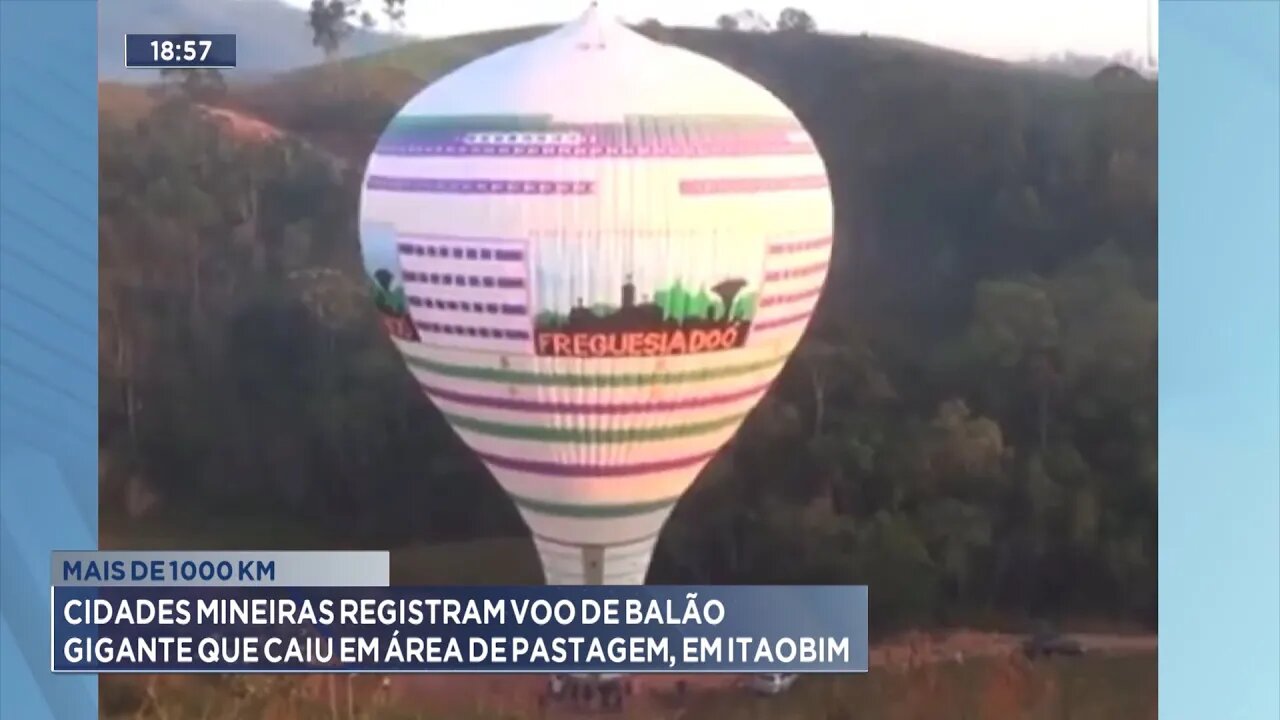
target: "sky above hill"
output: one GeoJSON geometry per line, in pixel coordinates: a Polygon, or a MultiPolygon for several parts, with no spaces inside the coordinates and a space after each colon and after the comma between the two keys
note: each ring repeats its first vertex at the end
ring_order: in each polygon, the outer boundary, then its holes
{"type": "MultiPolygon", "coordinates": [[[[789,0],[602,0],[600,5],[625,20],[636,22],[652,17],[667,25],[711,26],[719,15],[751,8],[773,21],[784,7],[793,6],[807,10],[822,30],[846,34],[863,33],[901,37],[991,57],[1024,59],[1070,52],[1077,54],[1111,56],[1126,53],[1146,57],[1149,30],[1152,55],[1158,57],[1156,24],[1159,10],[1157,0],[789,0]]],[[[426,37],[448,36],[514,26],[564,23],[584,11],[590,0],[406,0],[405,32],[426,37]]],[[[381,0],[363,0],[363,6],[375,11],[381,8],[381,0]]],[[[291,4],[306,8],[311,0],[285,0],[291,4]]]]}

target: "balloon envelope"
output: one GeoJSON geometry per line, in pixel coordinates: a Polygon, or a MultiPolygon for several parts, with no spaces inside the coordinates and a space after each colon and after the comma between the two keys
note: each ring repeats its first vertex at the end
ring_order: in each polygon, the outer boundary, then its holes
{"type": "Polygon", "coordinates": [[[678,499],[770,386],[805,327],[825,279],[831,244],[832,212],[825,168],[808,134],[783,104],[760,86],[708,58],[651,41],[591,11],[572,24],[468,64],[419,92],[389,124],[369,161],[360,204],[363,258],[381,317],[421,388],[502,484],[530,528],[549,584],[642,584],[658,534],[678,499]]]}

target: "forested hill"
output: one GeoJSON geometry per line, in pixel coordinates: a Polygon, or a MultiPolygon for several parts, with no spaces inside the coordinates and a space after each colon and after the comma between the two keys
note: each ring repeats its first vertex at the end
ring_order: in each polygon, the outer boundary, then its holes
{"type": "MultiPolygon", "coordinates": [[[[770,395],[687,495],[664,533],[651,581],[866,582],[874,586],[872,616],[881,625],[955,622],[976,617],[1084,616],[1154,623],[1156,588],[1156,86],[1118,68],[1087,80],[1027,69],[900,41],[796,32],[764,34],[655,28],[646,32],[724,61],[766,85],[793,108],[814,135],[831,174],[838,218],[834,264],[815,324],[770,395]]],[[[142,512],[138,486],[222,522],[269,512],[305,523],[341,544],[456,539],[524,531],[497,486],[417,391],[374,321],[358,268],[355,216],[363,157],[395,110],[425,83],[474,57],[537,33],[527,29],[433,42],[284,75],[264,85],[226,89],[200,79],[174,82],[138,122],[104,110],[102,152],[102,435],[105,513],[142,512]],[[285,140],[247,142],[200,119],[192,99],[257,116],[285,131],[285,140]]]]}

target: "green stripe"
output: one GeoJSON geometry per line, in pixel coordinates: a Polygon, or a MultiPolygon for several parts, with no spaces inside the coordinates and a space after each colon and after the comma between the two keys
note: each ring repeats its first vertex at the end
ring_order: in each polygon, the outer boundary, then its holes
{"type": "Polygon", "coordinates": [[[598,444],[658,441],[690,437],[713,432],[740,423],[747,413],[739,413],[710,420],[687,424],[657,427],[617,428],[568,428],[514,424],[490,421],[467,416],[445,413],[445,418],[456,428],[489,436],[529,441],[598,444]]]}
{"type": "Polygon", "coordinates": [[[587,505],[559,503],[532,499],[508,493],[517,507],[545,515],[575,518],[598,519],[620,518],[644,514],[671,507],[675,505],[679,497],[634,503],[605,505],[587,505]]]}
{"type": "Polygon", "coordinates": [[[479,381],[549,387],[637,387],[702,382],[738,376],[780,365],[786,361],[784,356],[735,365],[656,373],[582,374],[549,373],[449,364],[405,354],[406,363],[443,376],[479,381]]]}

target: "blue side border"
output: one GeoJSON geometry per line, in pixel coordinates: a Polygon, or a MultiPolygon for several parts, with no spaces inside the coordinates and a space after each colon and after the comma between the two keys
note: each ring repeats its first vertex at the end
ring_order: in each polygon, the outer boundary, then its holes
{"type": "Polygon", "coordinates": [[[54,676],[50,671],[49,560],[52,549],[97,548],[97,293],[98,221],[96,41],[98,8],[94,0],[0,0],[0,669],[0,718],[97,718],[97,680],[92,676],[54,676]]]}
{"type": "Polygon", "coordinates": [[[1280,2],[1161,2],[1160,153],[1160,477],[1159,518],[1160,711],[1166,718],[1280,718],[1280,519],[1280,340],[1280,2]]]}

